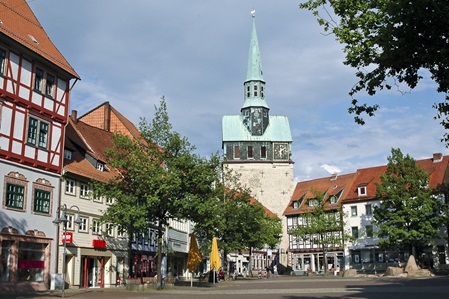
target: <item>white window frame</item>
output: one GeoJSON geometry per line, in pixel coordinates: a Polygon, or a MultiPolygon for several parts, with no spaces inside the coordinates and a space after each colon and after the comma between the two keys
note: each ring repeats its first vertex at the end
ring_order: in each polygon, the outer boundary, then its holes
{"type": "Polygon", "coordinates": [[[65,182],[65,194],[74,195],[76,195],[76,183],[75,181],[70,179],[66,179],[65,182]]]}
{"type": "Polygon", "coordinates": [[[117,237],[120,238],[124,238],[125,236],[125,231],[122,225],[118,225],[117,228],[117,237]]]}
{"type": "Polygon", "coordinates": [[[78,232],[81,232],[88,233],[89,218],[85,217],[80,217],[81,223],[79,225],[78,232]]]}
{"type": "Polygon", "coordinates": [[[100,235],[101,233],[101,223],[99,219],[92,219],[92,224],[91,228],[93,236],[94,235],[100,235]]]}
{"type": "Polygon", "coordinates": [[[111,223],[106,223],[105,228],[106,235],[109,236],[113,237],[114,235],[114,225],[111,223]]]}
{"type": "Polygon", "coordinates": [[[80,183],[80,192],[79,197],[81,198],[88,199],[90,196],[90,186],[88,184],[80,183]]]}
{"type": "Polygon", "coordinates": [[[351,206],[351,217],[354,217],[358,216],[357,206],[351,206]]]}
{"type": "Polygon", "coordinates": [[[359,186],[358,189],[358,196],[367,196],[367,186],[359,186]]]}

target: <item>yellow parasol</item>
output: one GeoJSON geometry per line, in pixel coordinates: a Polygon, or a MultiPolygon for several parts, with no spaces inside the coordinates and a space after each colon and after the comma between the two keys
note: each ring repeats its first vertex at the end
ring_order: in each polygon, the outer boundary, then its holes
{"type": "Polygon", "coordinates": [[[212,241],[212,246],[210,256],[210,265],[211,269],[219,270],[221,266],[221,263],[218,248],[216,237],[214,237],[212,241]]]}
{"type": "Polygon", "coordinates": [[[202,260],[201,254],[199,251],[197,242],[195,237],[193,233],[192,233],[190,237],[190,245],[188,255],[188,261],[187,261],[189,272],[190,272],[194,273],[201,262],[202,260]]]}

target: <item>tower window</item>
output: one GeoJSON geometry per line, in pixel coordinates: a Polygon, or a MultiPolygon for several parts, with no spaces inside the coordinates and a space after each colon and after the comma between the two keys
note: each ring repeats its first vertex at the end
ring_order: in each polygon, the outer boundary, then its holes
{"type": "Polygon", "coordinates": [[[254,90],[257,91],[258,90],[258,86],[254,86],[254,90]]]}
{"type": "Polygon", "coordinates": [[[238,146],[234,146],[234,159],[239,159],[240,157],[240,147],[238,146]]]}
{"type": "Polygon", "coordinates": [[[248,146],[247,150],[247,154],[249,159],[253,158],[253,146],[248,146]]]}
{"type": "Polygon", "coordinates": [[[266,159],[267,157],[267,155],[266,146],[261,146],[261,157],[262,159],[266,159]]]}
{"type": "Polygon", "coordinates": [[[257,95],[257,91],[255,91],[254,94],[255,98],[257,95]]]}

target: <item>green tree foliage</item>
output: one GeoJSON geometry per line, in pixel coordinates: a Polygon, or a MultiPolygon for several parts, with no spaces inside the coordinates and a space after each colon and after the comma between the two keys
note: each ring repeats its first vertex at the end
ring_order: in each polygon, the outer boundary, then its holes
{"type": "MultiPolygon", "coordinates": [[[[350,94],[353,98],[349,112],[355,114],[356,123],[364,124],[362,113],[373,116],[379,105],[360,105],[354,95],[364,89],[370,96],[383,88],[390,89],[392,85],[391,78],[394,84],[398,82],[405,84],[411,89],[415,88],[422,77],[420,70],[427,70],[432,78],[437,84],[437,91],[446,94],[446,101],[433,105],[437,110],[437,115],[445,129],[449,128],[449,66],[449,38],[448,34],[449,22],[449,6],[446,0],[416,0],[412,1],[394,0],[309,0],[300,4],[300,8],[312,11],[326,32],[334,34],[337,40],[344,45],[344,51],[346,55],[345,64],[357,69],[356,74],[359,79],[358,83],[351,89],[350,94]]],[[[449,144],[449,135],[445,133],[444,141],[449,144]]]]}
{"type": "Polygon", "coordinates": [[[290,234],[299,238],[304,241],[308,241],[313,243],[319,245],[325,258],[324,268],[326,273],[328,271],[327,254],[326,254],[328,250],[333,248],[343,246],[345,240],[349,239],[350,237],[344,230],[343,220],[341,206],[337,209],[327,209],[326,207],[325,194],[315,189],[310,190],[315,196],[315,198],[308,199],[309,210],[300,215],[303,224],[299,224],[290,231],[290,234]]]}
{"type": "MultiPolygon", "coordinates": [[[[203,219],[195,224],[195,230],[198,235],[201,244],[202,252],[207,255],[210,251],[210,244],[212,237],[217,236],[219,248],[225,253],[223,255],[225,258],[230,251],[241,250],[251,250],[251,248],[262,248],[266,245],[274,248],[277,243],[282,232],[282,224],[279,218],[267,215],[263,206],[257,201],[251,201],[250,192],[238,184],[238,176],[227,169],[222,169],[222,173],[219,175],[220,179],[215,183],[216,198],[215,202],[208,202],[213,206],[206,206],[198,207],[197,212],[197,218],[203,219]],[[215,214],[209,211],[214,210],[215,214]]],[[[226,262],[224,266],[226,269],[226,262]]]]}
{"type": "Polygon", "coordinates": [[[391,154],[388,158],[388,166],[386,172],[381,175],[381,184],[376,184],[377,188],[376,196],[381,200],[381,205],[374,208],[374,223],[379,229],[377,234],[383,239],[379,240],[379,245],[383,248],[387,249],[408,248],[411,253],[416,256],[416,251],[430,245],[431,241],[438,236],[441,221],[440,216],[440,203],[437,197],[432,196],[433,190],[428,186],[429,180],[429,174],[423,168],[416,164],[415,160],[408,155],[404,156],[399,149],[392,149],[391,154]]]}
{"type": "Polygon", "coordinates": [[[132,138],[118,133],[114,135],[114,147],[105,151],[108,161],[119,173],[114,179],[106,183],[96,182],[94,188],[96,195],[114,199],[114,203],[106,210],[102,218],[103,222],[109,222],[120,225],[126,229],[129,234],[147,232],[150,227],[156,227],[158,234],[157,271],[160,286],[163,239],[163,232],[168,226],[169,219],[190,219],[196,221],[192,206],[211,206],[210,212],[215,214],[214,207],[207,201],[215,196],[213,186],[219,166],[219,157],[213,156],[209,159],[203,159],[193,153],[195,148],[187,140],[172,130],[167,111],[165,100],[161,99],[160,106],[156,108],[155,115],[151,122],[141,119],[139,130],[141,135],[137,138],[132,138]]]}

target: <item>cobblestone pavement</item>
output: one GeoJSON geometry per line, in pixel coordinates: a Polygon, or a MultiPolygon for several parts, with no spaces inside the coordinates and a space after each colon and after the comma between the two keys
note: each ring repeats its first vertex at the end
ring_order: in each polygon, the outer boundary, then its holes
{"type": "MultiPolygon", "coordinates": [[[[357,299],[365,298],[370,299],[385,299],[392,298],[396,299],[449,298],[449,276],[407,279],[399,278],[347,278],[321,277],[315,278],[291,276],[285,276],[278,279],[245,279],[222,282],[216,284],[202,283],[200,287],[197,283],[191,288],[189,281],[171,288],[167,286],[164,290],[128,291],[123,287],[102,289],[71,289],[65,291],[65,298],[76,299],[80,298],[111,299],[139,299],[148,298],[153,299],[166,298],[187,299],[200,298],[227,299],[231,298],[268,299],[322,298],[329,299],[334,298],[357,299]]],[[[44,292],[8,294],[0,293],[0,299],[38,299],[61,298],[61,290],[44,292]]]]}

